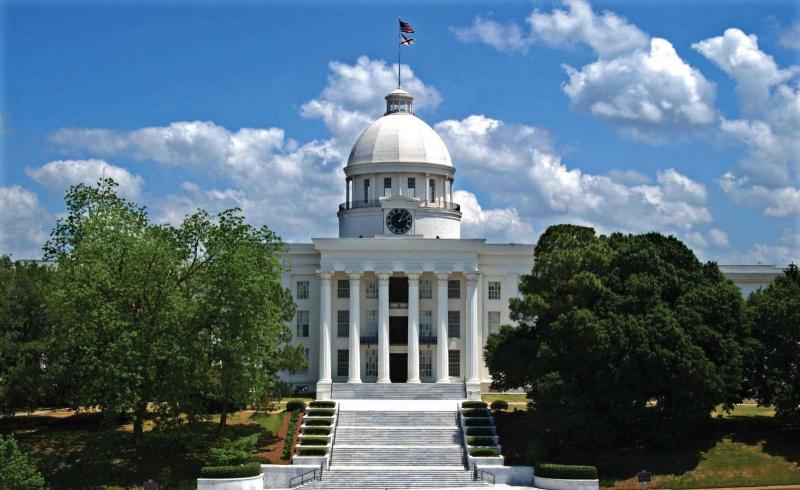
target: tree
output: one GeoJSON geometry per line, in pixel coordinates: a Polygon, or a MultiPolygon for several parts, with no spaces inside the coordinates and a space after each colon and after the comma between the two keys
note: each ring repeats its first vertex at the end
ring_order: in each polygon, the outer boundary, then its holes
{"type": "Polygon", "coordinates": [[[657,234],[597,236],[592,228],[569,225],[550,226],[536,244],[532,274],[521,277],[521,298],[510,301],[511,317],[519,326],[505,326],[488,340],[484,355],[498,389],[527,388],[532,398],[531,415],[548,430],[554,446],[562,442],[582,448],[600,448],[679,436],[707,418],[717,403],[732,404],[740,399],[743,356],[740,344],[748,335],[743,320],[743,300],[737,287],[723,277],[715,263],[702,264],[678,239],[657,234]]]}
{"type": "Polygon", "coordinates": [[[775,405],[777,416],[800,416],[800,272],[795,264],[790,264],[788,268],[767,287],[753,292],[748,298],[746,311],[753,338],[752,352],[748,366],[748,386],[750,394],[761,405],[775,405]]]}
{"type": "Polygon", "coordinates": [[[39,489],[45,487],[45,483],[41,474],[37,469],[28,459],[27,455],[20,450],[13,436],[9,436],[5,437],[0,434],[0,488],[7,489],[39,489]]]}
{"type": "Polygon", "coordinates": [[[219,428],[220,435],[225,431],[228,412],[261,401],[277,390],[278,371],[299,369],[304,361],[300,346],[288,347],[291,332],[285,324],[294,316],[295,306],[290,293],[281,283],[283,268],[279,254],[283,247],[280,239],[266,227],[256,228],[246,224],[238,209],[223,211],[214,220],[203,210],[187,218],[179,231],[180,240],[191,252],[192,259],[187,268],[199,271],[192,278],[190,289],[193,300],[191,323],[203,345],[205,356],[201,372],[197,377],[199,391],[216,402],[221,412],[219,428]]]}

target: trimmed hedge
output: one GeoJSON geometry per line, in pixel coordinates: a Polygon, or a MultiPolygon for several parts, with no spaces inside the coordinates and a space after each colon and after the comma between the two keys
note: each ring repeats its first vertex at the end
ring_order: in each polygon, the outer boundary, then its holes
{"type": "Polygon", "coordinates": [[[335,414],[335,410],[331,409],[310,408],[306,410],[306,417],[330,417],[335,414]]]}
{"type": "Polygon", "coordinates": [[[300,440],[299,444],[306,446],[326,446],[328,442],[328,438],[320,437],[307,437],[303,436],[300,440]]]}
{"type": "Polygon", "coordinates": [[[497,456],[498,454],[496,448],[480,447],[478,448],[474,448],[469,451],[470,455],[476,457],[480,457],[497,456]]]}
{"type": "Polygon", "coordinates": [[[508,404],[506,401],[498,399],[493,401],[490,406],[491,410],[496,411],[504,411],[508,409],[508,404]]]}
{"type": "Polygon", "coordinates": [[[463,411],[463,416],[466,417],[488,417],[490,414],[488,410],[484,409],[468,409],[463,411]]]}
{"type": "Polygon", "coordinates": [[[333,423],[333,419],[331,418],[327,418],[323,419],[306,419],[304,423],[308,426],[325,426],[325,427],[329,426],[333,423]]]}
{"type": "Polygon", "coordinates": [[[318,408],[335,408],[336,403],[333,401],[313,401],[308,404],[309,407],[318,408]]]}
{"type": "Polygon", "coordinates": [[[584,479],[593,480],[597,479],[597,468],[594,466],[568,465],[554,464],[541,464],[535,466],[534,474],[538,477],[560,479],[584,479]]]}
{"type": "Polygon", "coordinates": [[[248,463],[246,464],[231,466],[214,466],[202,467],[200,471],[201,478],[239,478],[255,476],[261,474],[261,463],[248,463]]]}
{"type": "Polygon", "coordinates": [[[292,412],[305,410],[307,404],[302,400],[298,400],[289,400],[286,405],[286,411],[292,412]]]}
{"type": "Polygon", "coordinates": [[[466,409],[473,408],[483,408],[483,409],[487,408],[487,403],[483,401],[466,401],[462,402],[462,408],[466,409]]]}
{"type": "Polygon", "coordinates": [[[306,427],[303,432],[304,435],[321,436],[326,436],[331,434],[331,429],[323,427],[306,427]]]}
{"type": "Polygon", "coordinates": [[[282,450],[281,457],[282,460],[289,460],[291,457],[291,453],[294,437],[295,432],[300,414],[297,410],[291,413],[291,417],[289,421],[287,429],[287,433],[282,450]]]}
{"type": "Polygon", "coordinates": [[[298,447],[296,451],[296,455],[301,456],[323,456],[327,454],[327,448],[315,447],[298,447]]]}
{"type": "Polygon", "coordinates": [[[493,437],[467,437],[467,443],[472,446],[490,446],[494,447],[496,445],[495,441],[493,437]]]}
{"type": "Polygon", "coordinates": [[[466,427],[466,436],[490,436],[494,435],[494,430],[490,427],[466,427]]]}
{"type": "Polygon", "coordinates": [[[489,427],[493,425],[490,419],[486,418],[469,418],[464,420],[464,426],[473,427],[477,426],[479,427],[483,426],[484,427],[489,426],[489,427]]]}

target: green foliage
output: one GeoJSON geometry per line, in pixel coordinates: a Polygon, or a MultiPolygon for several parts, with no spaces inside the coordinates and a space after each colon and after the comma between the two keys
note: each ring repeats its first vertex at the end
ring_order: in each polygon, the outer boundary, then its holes
{"type": "Polygon", "coordinates": [[[328,438],[324,437],[309,437],[303,436],[300,440],[299,444],[306,446],[326,446],[328,442],[328,438]]]}
{"type": "Polygon", "coordinates": [[[335,408],[336,404],[336,402],[332,401],[313,401],[309,403],[309,407],[316,408],[335,408]]]}
{"type": "Polygon", "coordinates": [[[567,465],[553,464],[540,464],[535,466],[535,475],[544,478],[567,479],[597,479],[597,468],[593,466],[567,465]]]}
{"type": "Polygon", "coordinates": [[[331,409],[310,409],[306,410],[306,417],[330,417],[335,414],[335,410],[331,409]]]}
{"type": "Polygon", "coordinates": [[[245,464],[232,466],[210,466],[201,468],[201,478],[241,478],[255,476],[261,474],[261,463],[249,463],[245,464]]]}
{"type": "Polygon", "coordinates": [[[248,461],[250,457],[256,450],[260,434],[256,433],[249,436],[239,438],[232,440],[224,439],[220,445],[211,449],[209,464],[213,466],[229,466],[242,464],[248,461]]]}
{"type": "Polygon", "coordinates": [[[462,412],[464,417],[487,417],[491,414],[488,410],[484,409],[467,409],[462,412]]]}
{"type": "Polygon", "coordinates": [[[286,437],[284,443],[282,450],[281,457],[282,460],[289,460],[291,457],[292,450],[294,443],[294,435],[296,431],[297,426],[300,414],[299,410],[291,412],[291,416],[290,420],[288,424],[286,437]]]}
{"type": "Polygon", "coordinates": [[[325,426],[325,427],[329,426],[333,423],[333,419],[329,418],[327,419],[306,419],[305,421],[305,425],[308,426],[325,426]]]}
{"type": "Polygon", "coordinates": [[[299,411],[303,411],[306,407],[306,403],[302,400],[289,400],[286,404],[286,410],[290,412],[299,411]]]}
{"type": "Polygon", "coordinates": [[[496,446],[496,443],[493,437],[468,437],[467,440],[468,445],[475,446],[496,446]]]}
{"type": "Polygon", "coordinates": [[[494,429],[491,427],[466,427],[466,436],[490,436],[495,434],[494,429]]]}
{"type": "Polygon", "coordinates": [[[484,409],[488,406],[486,402],[482,401],[466,401],[462,402],[462,408],[466,409],[475,408],[482,408],[484,409]]]}
{"type": "Polygon", "coordinates": [[[491,403],[490,407],[492,411],[504,411],[508,409],[508,403],[505,401],[501,399],[496,399],[498,400],[495,400],[491,403]]]}
{"type": "Polygon", "coordinates": [[[503,328],[488,338],[484,357],[495,381],[494,388],[504,390],[523,388],[530,390],[530,412],[538,424],[549,429],[551,445],[568,444],[588,450],[651,441],[674,444],[707,419],[716,404],[730,405],[740,399],[742,391],[743,344],[747,338],[741,293],[733,283],[725,279],[714,263],[701,264],[687,247],[675,238],[657,234],[597,236],[592,228],[569,225],[550,226],[537,242],[532,273],[521,278],[521,299],[510,299],[511,317],[519,326],[503,328]]]}
{"type": "Polygon", "coordinates": [[[478,448],[473,448],[469,450],[469,455],[476,457],[491,457],[498,456],[498,452],[495,448],[483,447],[476,447],[478,448]]]}
{"type": "Polygon", "coordinates": [[[306,435],[331,435],[331,429],[322,427],[306,427],[303,433],[306,435]]]}
{"type": "Polygon", "coordinates": [[[0,488],[7,489],[39,489],[45,487],[45,483],[41,474],[29,460],[26,454],[20,450],[13,436],[9,436],[5,437],[0,434],[0,488]]]}
{"type": "Polygon", "coordinates": [[[299,456],[323,456],[327,454],[327,448],[317,447],[298,447],[296,454],[299,456]]]}
{"type": "Polygon", "coordinates": [[[747,319],[753,338],[748,365],[748,393],[762,405],[774,405],[777,417],[800,416],[800,338],[800,272],[795,264],[791,264],[782,276],[777,277],[770,285],[751,294],[747,301],[747,319]]]}
{"type": "Polygon", "coordinates": [[[477,426],[480,427],[492,426],[491,420],[487,418],[468,418],[463,420],[464,426],[471,427],[477,426]]]}

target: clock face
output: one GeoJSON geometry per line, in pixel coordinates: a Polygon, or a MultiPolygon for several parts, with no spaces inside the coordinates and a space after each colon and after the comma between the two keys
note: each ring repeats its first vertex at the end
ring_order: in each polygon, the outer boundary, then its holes
{"type": "Polygon", "coordinates": [[[413,219],[411,213],[406,209],[391,209],[386,216],[386,224],[388,229],[395,234],[403,234],[408,232],[411,228],[413,219]]]}

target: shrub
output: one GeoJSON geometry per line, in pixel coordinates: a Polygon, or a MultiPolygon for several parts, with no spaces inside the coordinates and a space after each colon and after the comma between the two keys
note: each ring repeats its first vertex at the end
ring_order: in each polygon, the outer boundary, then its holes
{"type": "Polygon", "coordinates": [[[483,408],[483,409],[487,408],[487,403],[483,401],[464,401],[466,402],[462,402],[462,408],[466,409],[473,408],[483,408]]]}
{"type": "Polygon", "coordinates": [[[309,437],[304,436],[300,440],[299,444],[307,446],[326,446],[328,442],[328,438],[320,437],[309,437]]]}
{"type": "Polygon", "coordinates": [[[333,419],[329,418],[324,418],[326,419],[306,419],[304,423],[308,426],[329,426],[333,423],[333,419]]]}
{"type": "Polygon", "coordinates": [[[313,401],[308,404],[309,407],[318,408],[335,408],[336,403],[333,401],[313,401]]]}
{"type": "Polygon", "coordinates": [[[217,447],[211,448],[210,453],[209,466],[214,467],[239,465],[247,462],[251,454],[255,452],[259,436],[257,433],[249,436],[240,438],[233,440],[225,440],[217,447]]]}
{"type": "Polygon", "coordinates": [[[496,411],[504,411],[508,409],[508,404],[506,401],[498,399],[493,401],[490,406],[491,410],[496,411]]]}
{"type": "Polygon", "coordinates": [[[294,435],[299,417],[299,412],[296,411],[292,413],[290,420],[288,424],[287,433],[282,450],[281,457],[282,460],[289,460],[291,456],[291,451],[294,438],[294,435]]]}
{"type": "Polygon", "coordinates": [[[231,466],[210,466],[201,468],[200,475],[203,478],[237,478],[255,476],[259,475],[261,472],[261,467],[260,463],[250,463],[246,464],[231,466]]]}
{"type": "Polygon", "coordinates": [[[466,417],[488,417],[489,415],[489,411],[485,409],[468,409],[463,411],[463,416],[466,417]]]}
{"type": "Polygon", "coordinates": [[[477,448],[470,449],[470,455],[476,457],[480,457],[497,456],[498,454],[496,449],[487,447],[481,447],[477,448]]]}
{"type": "Polygon", "coordinates": [[[494,435],[494,430],[490,427],[467,427],[466,430],[466,436],[489,436],[494,435]]]}
{"type": "Polygon", "coordinates": [[[318,435],[316,436],[325,435],[330,435],[332,429],[323,427],[306,427],[303,433],[305,435],[318,435]]]}
{"type": "Polygon", "coordinates": [[[468,437],[467,443],[472,446],[497,446],[493,437],[468,437]]]}
{"type": "Polygon", "coordinates": [[[0,488],[45,488],[44,478],[34,465],[29,460],[26,454],[18,446],[14,437],[10,436],[4,437],[0,434],[0,488]]]}
{"type": "Polygon", "coordinates": [[[318,409],[310,409],[306,410],[306,416],[321,417],[319,416],[326,417],[330,417],[335,414],[335,410],[331,409],[318,409]]]}
{"type": "Polygon", "coordinates": [[[305,410],[306,406],[305,402],[301,400],[289,400],[286,405],[286,411],[292,412],[305,410]]]}
{"type": "Polygon", "coordinates": [[[596,467],[592,466],[566,465],[554,464],[541,464],[535,466],[535,475],[546,478],[567,479],[597,479],[597,471],[596,467]]]}
{"type": "Polygon", "coordinates": [[[323,456],[327,454],[327,448],[313,447],[303,448],[305,447],[298,447],[296,453],[297,455],[302,456],[323,456]]]}
{"type": "Polygon", "coordinates": [[[474,426],[482,427],[493,426],[492,422],[487,418],[470,418],[464,420],[464,425],[470,427],[476,427],[474,426]]]}

